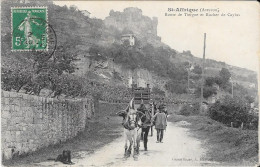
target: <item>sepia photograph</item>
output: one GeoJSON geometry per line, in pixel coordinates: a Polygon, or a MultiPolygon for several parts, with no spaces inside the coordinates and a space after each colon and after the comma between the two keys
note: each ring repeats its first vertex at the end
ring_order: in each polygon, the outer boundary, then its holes
{"type": "Polygon", "coordinates": [[[259,166],[258,126],[259,118],[259,93],[258,89],[260,42],[260,5],[255,1],[83,1],[68,0],[64,1],[46,0],[1,0],[1,166],[9,167],[100,167],[115,166],[119,167],[208,166],[259,166]]]}

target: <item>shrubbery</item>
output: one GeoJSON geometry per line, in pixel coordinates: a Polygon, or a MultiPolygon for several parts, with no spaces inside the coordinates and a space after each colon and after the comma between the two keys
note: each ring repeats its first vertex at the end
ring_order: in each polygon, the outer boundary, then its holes
{"type": "Polygon", "coordinates": [[[209,114],[210,118],[228,125],[230,125],[231,122],[238,123],[248,123],[252,121],[252,118],[249,113],[250,107],[246,100],[240,97],[237,97],[237,96],[233,98],[229,96],[225,96],[223,99],[219,100],[215,103],[209,108],[209,114]]]}
{"type": "MultiPolygon", "coordinates": [[[[203,90],[203,97],[206,98],[207,98],[213,95],[213,94],[217,94],[217,89],[215,87],[205,86],[203,90]]],[[[196,96],[199,97],[200,97],[201,93],[201,88],[197,88],[195,92],[196,96]]]]}
{"type": "Polygon", "coordinates": [[[201,75],[199,74],[202,74],[202,68],[198,65],[196,65],[192,71],[193,73],[201,75]]]}
{"type": "Polygon", "coordinates": [[[166,90],[170,91],[171,93],[182,94],[187,93],[187,82],[180,82],[173,80],[171,80],[167,82],[165,86],[166,90]]]}
{"type": "Polygon", "coordinates": [[[192,104],[186,104],[183,106],[182,107],[179,112],[180,115],[188,116],[191,115],[198,115],[200,111],[200,105],[199,103],[196,103],[192,104]]]}

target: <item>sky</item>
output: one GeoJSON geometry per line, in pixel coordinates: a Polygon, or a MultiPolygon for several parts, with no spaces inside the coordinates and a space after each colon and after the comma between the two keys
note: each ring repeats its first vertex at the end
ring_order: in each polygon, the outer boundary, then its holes
{"type": "Polygon", "coordinates": [[[180,52],[190,50],[193,55],[197,57],[203,57],[203,43],[204,33],[206,33],[206,58],[224,62],[228,64],[253,70],[259,72],[258,62],[259,63],[258,57],[260,53],[260,18],[259,3],[252,1],[201,1],[122,1],[55,1],[54,4],[62,6],[67,5],[68,7],[72,5],[77,6],[79,10],[87,10],[91,13],[91,17],[103,19],[109,15],[110,10],[121,11],[128,7],[136,7],[141,9],[144,15],[151,17],[157,17],[158,21],[157,34],[161,37],[162,41],[174,49],[180,52]],[[200,11],[192,13],[188,12],[168,12],[168,8],[174,8],[197,9],[200,11]],[[218,10],[220,12],[200,12],[201,8],[218,10]],[[204,16],[185,16],[184,13],[195,14],[204,14],[204,16]],[[205,16],[207,13],[213,14],[211,13],[219,14],[219,16],[205,16]],[[177,14],[176,16],[165,16],[165,13],[177,14]],[[220,16],[223,12],[226,16],[220,16]],[[178,17],[178,13],[183,15],[178,17]]]}

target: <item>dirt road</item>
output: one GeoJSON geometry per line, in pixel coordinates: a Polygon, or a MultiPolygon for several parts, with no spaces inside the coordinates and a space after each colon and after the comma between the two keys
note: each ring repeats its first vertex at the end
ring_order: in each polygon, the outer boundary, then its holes
{"type": "MultiPolygon", "coordinates": [[[[201,166],[203,165],[208,166],[217,165],[213,162],[209,162],[204,156],[206,151],[201,146],[201,142],[194,138],[189,135],[188,129],[182,127],[175,124],[169,122],[165,135],[163,143],[156,143],[156,132],[152,138],[149,134],[148,148],[148,152],[143,150],[143,143],[141,143],[140,152],[138,159],[134,159],[133,156],[126,159],[124,157],[124,138],[122,137],[119,138],[110,143],[91,154],[87,152],[78,152],[77,154],[81,155],[81,158],[74,158],[73,161],[75,164],[71,166],[81,166],[79,167],[88,166],[201,166]]],[[[38,166],[67,166],[58,162],[46,161],[47,162],[36,163],[33,165],[38,166]]],[[[115,132],[99,132],[102,133],[117,133],[115,132]]]]}

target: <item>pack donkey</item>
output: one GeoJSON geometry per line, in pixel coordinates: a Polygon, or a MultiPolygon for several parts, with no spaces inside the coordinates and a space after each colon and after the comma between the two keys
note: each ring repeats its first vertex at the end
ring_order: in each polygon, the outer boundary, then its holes
{"type": "Polygon", "coordinates": [[[125,156],[128,157],[131,155],[132,145],[134,149],[134,153],[133,156],[135,156],[139,154],[139,150],[141,137],[141,119],[144,115],[142,112],[135,110],[134,105],[134,99],[132,99],[126,109],[119,112],[116,114],[123,117],[123,121],[122,125],[124,126],[125,147],[125,156]],[[128,145],[128,140],[129,142],[129,148],[128,145]]]}

